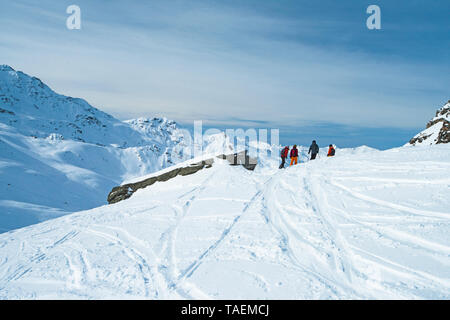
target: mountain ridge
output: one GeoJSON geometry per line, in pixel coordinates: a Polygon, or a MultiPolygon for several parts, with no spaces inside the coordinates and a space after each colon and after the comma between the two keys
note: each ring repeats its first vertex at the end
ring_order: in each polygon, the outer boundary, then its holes
{"type": "Polygon", "coordinates": [[[190,147],[189,141],[185,141],[185,131],[173,121],[166,118],[143,118],[121,121],[89,104],[86,100],[62,95],[55,92],[38,78],[30,76],[7,65],[0,65],[0,232],[36,223],[55,216],[98,206],[106,203],[106,196],[112,187],[127,179],[144,175],[186,160],[184,153],[190,147]]]}

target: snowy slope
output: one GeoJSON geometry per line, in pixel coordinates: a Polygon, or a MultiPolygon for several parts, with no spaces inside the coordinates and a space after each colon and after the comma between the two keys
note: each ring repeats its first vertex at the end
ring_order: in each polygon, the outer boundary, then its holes
{"type": "Polygon", "coordinates": [[[450,145],[440,145],[420,148],[400,148],[384,151],[366,149],[347,153],[340,151],[334,159],[325,157],[283,170],[277,170],[278,162],[267,159],[254,172],[218,163],[193,175],[156,183],[135,193],[131,198],[118,203],[72,214],[0,235],[0,299],[66,299],[144,298],[149,299],[193,298],[234,299],[347,299],[351,298],[400,299],[450,299],[450,176],[450,145]]]}
{"type": "Polygon", "coordinates": [[[6,65],[0,65],[0,233],[72,212],[99,206],[106,203],[106,197],[111,188],[124,180],[143,175],[185,160],[182,151],[191,146],[184,140],[184,132],[174,122],[164,118],[138,119],[123,122],[89,105],[86,101],[57,94],[37,78],[29,76],[6,65]]]}
{"type": "Polygon", "coordinates": [[[437,110],[435,117],[427,123],[426,129],[417,134],[415,137],[413,137],[407,145],[429,145],[445,143],[450,143],[450,99],[444,106],[437,110]]]}

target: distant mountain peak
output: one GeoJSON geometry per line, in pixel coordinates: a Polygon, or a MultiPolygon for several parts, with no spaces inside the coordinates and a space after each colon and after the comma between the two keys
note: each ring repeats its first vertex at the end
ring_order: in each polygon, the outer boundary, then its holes
{"type": "Polygon", "coordinates": [[[8,65],[3,64],[1,65],[0,66],[0,71],[15,71],[13,68],[8,65]]]}
{"type": "Polygon", "coordinates": [[[429,145],[445,143],[450,143],[450,99],[446,104],[437,110],[435,117],[428,122],[425,129],[410,140],[409,143],[411,145],[429,145]]]}
{"type": "Polygon", "coordinates": [[[28,75],[20,71],[16,71],[8,65],[1,65],[0,70],[0,122],[14,128],[23,135],[44,138],[53,133],[61,134],[66,139],[104,145],[137,146],[146,144],[148,137],[144,136],[129,125],[92,106],[85,99],[71,97],[59,94],[55,92],[37,77],[28,75]]]}

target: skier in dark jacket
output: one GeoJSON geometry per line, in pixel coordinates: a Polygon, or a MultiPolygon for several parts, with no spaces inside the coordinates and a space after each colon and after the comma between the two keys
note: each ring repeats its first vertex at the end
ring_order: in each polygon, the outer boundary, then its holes
{"type": "Polygon", "coordinates": [[[289,152],[289,147],[287,146],[283,148],[281,152],[281,157],[282,161],[279,168],[280,169],[285,167],[285,161],[288,156],[289,152]]]}
{"type": "Polygon", "coordinates": [[[311,152],[311,160],[314,160],[319,152],[319,147],[316,142],[317,141],[313,140],[308,152],[309,155],[311,152]]]}

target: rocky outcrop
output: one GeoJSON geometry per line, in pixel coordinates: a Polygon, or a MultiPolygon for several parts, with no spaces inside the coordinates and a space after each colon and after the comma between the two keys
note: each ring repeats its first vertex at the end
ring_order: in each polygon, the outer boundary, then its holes
{"type": "Polygon", "coordinates": [[[444,143],[450,143],[450,122],[448,121],[447,121],[443,123],[443,124],[438,135],[437,142],[436,142],[437,144],[444,143]]]}
{"type": "MultiPolygon", "coordinates": [[[[151,177],[139,182],[126,184],[114,187],[109,194],[107,200],[109,204],[115,203],[129,198],[134,192],[138,190],[154,184],[154,183],[167,181],[180,175],[183,176],[193,174],[203,169],[212,167],[215,158],[211,158],[197,163],[193,163],[185,167],[179,167],[164,173],[151,177]]],[[[227,160],[232,165],[241,165],[248,170],[254,170],[257,164],[257,159],[249,156],[247,151],[233,154],[216,156],[217,158],[227,160]]]]}
{"type": "Polygon", "coordinates": [[[231,165],[241,165],[247,169],[250,170],[254,170],[257,164],[257,159],[249,156],[247,150],[244,151],[239,153],[238,153],[226,155],[221,155],[217,157],[221,159],[226,159],[230,164],[231,165]]]}
{"type": "Polygon", "coordinates": [[[426,129],[418,134],[409,141],[409,144],[413,145],[424,144],[435,144],[450,143],[450,99],[444,106],[437,111],[435,117],[427,123],[426,129]]]}
{"type": "Polygon", "coordinates": [[[162,182],[173,178],[179,175],[186,176],[194,173],[205,168],[211,167],[213,161],[211,159],[201,162],[192,164],[186,167],[177,168],[157,176],[151,177],[140,182],[127,184],[115,187],[112,190],[109,194],[107,199],[108,203],[116,203],[120,201],[124,200],[128,198],[136,191],[151,185],[158,181],[162,182]]]}
{"type": "Polygon", "coordinates": [[[11,111],[0,108],[0,113],[8,114],[11,115],[15,115],[15,113],[11,111]]]}

